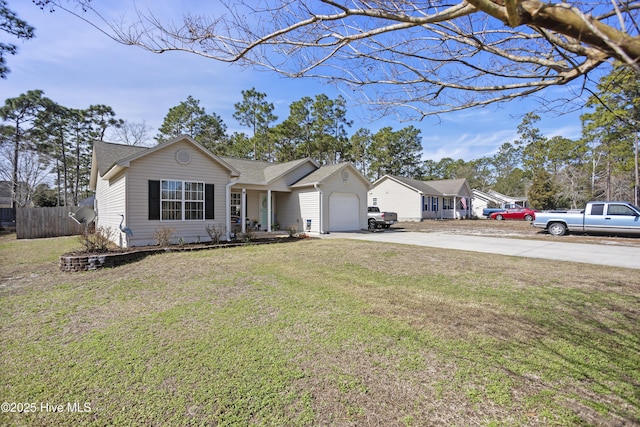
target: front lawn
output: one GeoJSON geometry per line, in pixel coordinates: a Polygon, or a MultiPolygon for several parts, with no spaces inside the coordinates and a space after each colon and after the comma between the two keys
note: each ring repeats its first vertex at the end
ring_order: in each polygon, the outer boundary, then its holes
{"type": "Polygon", "coordinates": [[[0,425],[48,426],[107,425],[459,425],[515,426],[562,425],[632,425],[640,422],[640,275],[632,270],[415,247],[343,240],[305,240],[288,244],[154,255],[136,263],[112,269],[72,274],[57,271],[57,256],[72,249],[73,238],[19,241],[0,238],[0,308],[1,348],[0,395],[4,401],[0,425]]]}

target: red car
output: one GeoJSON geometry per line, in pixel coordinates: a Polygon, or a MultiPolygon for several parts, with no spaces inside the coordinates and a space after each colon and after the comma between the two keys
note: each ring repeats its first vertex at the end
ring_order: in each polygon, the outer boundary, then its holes
{"type": "Polygon", "coordinates": [[[535,212],[537,211],[527,208],[516,208],[512,209],[506,209],[503,211],[491,213],[490,217],[491,219],[502,220],[508,220],[506,219],[515,220],[519,220],[532,221],[535,217],[535,212]]]}

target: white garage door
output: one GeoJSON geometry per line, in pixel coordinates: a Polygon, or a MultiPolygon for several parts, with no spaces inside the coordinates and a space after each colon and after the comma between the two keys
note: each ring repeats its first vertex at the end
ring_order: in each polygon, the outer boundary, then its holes
{"type": "Polygon", "coordinates": [[[330,231],[351,231],[360,229],[359,206],[359,199],[354,193],[333,193],[330,197],[329,205],[330,221],[330,231]]]}

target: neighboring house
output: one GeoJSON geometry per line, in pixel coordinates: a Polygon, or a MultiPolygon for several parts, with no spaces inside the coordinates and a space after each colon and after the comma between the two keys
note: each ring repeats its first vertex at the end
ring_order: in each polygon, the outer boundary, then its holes
{"type": "Polygon", "coordinates": [[[472,192],[466,180],[462,179],[427,181],[422,181],[414,179],[389,175],[385,175],[374,183],[368,194],[368,200],[369,206],[377,206],[383,211],[391,211],[397,213],[399,221],[421,221],[425,219],[455,219],[471,217],[471,198],[472,192]]]}
{"type": "Polygon", "coordinates": [[[0,181],[0,208],[11,208],[13,200],[12,191],[11,181],[0,181]]]}
{"type": "Polygon", "coordinates": [[[279,164],[216,156],[189,137],[182,136],[151,148],[99,142],[94,142],[90,186],[95,192],[96,225],[113,229],[117,236],[114,241],[124,247],[156,244],[155,234],[162,226],[175,229],[175,237],[187,242],[209,241],[206,226],[224,227],[229,239],[230,233],[254,230],[294,229],[314,233],[357,230],[367,227],[366,194],[371,185],[350,163],[319,167],[312,159],[302,159],[279,164]],[[119,230],[120,224],[134,233],[128,237],[119,230]]]}
{"type": "Polygon", "coordinates": [[[491,190],[484,192],[480,190],[474,189],[472,198],[473,214],[479,218],[483,218],[482,211],[486,208],[496,208],[501,207],[506,204],[518,204],[524,207],[529,207],[528,202],[526,197],[515,197],[507,196],[498,192],[491,190]]]}
{"type": "MultiPolygon", "coordinates": [[[[0,181],[0,208],[13,208],[13,194],[12,181],[0,181]]],[[[32,207],[33,203],[28,200],[29,193],[28,190],[28,186],[26,182],[19,182],[17,188],[17,207],[32,207]]]]}

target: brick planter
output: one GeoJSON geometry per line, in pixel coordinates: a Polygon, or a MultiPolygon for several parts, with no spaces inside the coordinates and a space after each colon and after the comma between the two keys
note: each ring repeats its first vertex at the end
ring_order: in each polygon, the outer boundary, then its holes
{"type": "Polygon", "coordinates": [[[195,251],[236,247],[248,245],[280,243],[296,241],[299,239],[283,238],[278,238],[274,239],[263,239],[245,243],[230,243],[214,245],[182,246],[176,246],[161,248],[156,248],[133,250],[127,252],[115,253],[93,254],[69,254],[60,256],[60,270],[66,272],[74,272],[94,270],[107,267],[114,267],[141,260],[149,255],[168,252],[176,252],[195,251]]]}

